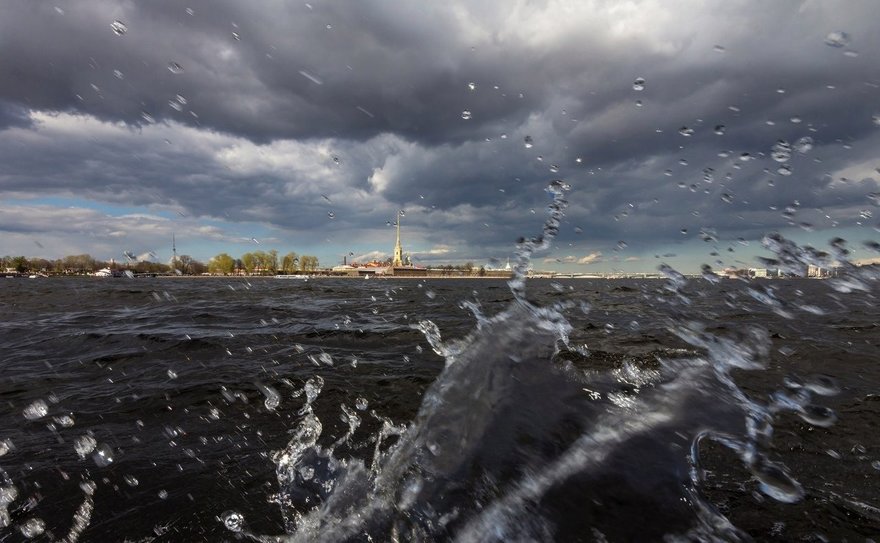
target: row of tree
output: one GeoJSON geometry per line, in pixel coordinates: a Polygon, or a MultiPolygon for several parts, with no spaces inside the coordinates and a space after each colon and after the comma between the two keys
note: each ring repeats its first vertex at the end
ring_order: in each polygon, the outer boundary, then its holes
{"type": "Polygon", "coordinates": [[[88,254],[70,255],[57,259],[29,258],[22,256],[0,256],[0,271],[22,273],[43,273],[57,275],[76,275],[91,274],[102,268],[129,270],[136,273],[199,275],[208,272],[218,274],[274,275],[280,273],[312,272],[318,269],[319,263],[317,256],[301,255],[291,252],[280,258],[277,250],[248,252],[236,259],[223,252],[214,257],[206,264],[197,260],[186,254],[179,256],[169,264],[150,261],[133,261],[119,262],[98,260],[88,254]]]}
{"type": "Polygon", "coordinates": [[[208,269],[210,273],[227,275],[232,274],[263,275],[290,274],[301,272],[312,272],[318,269],[319,262],[317,257],[309,255],[298,255],[294,252],[290,252],[279,258],[278,250],[267,251],[258,251],[245,253],[239,259],[235,259],[226,253],[221,253],[211,258],[208,264],[208,269]]]}

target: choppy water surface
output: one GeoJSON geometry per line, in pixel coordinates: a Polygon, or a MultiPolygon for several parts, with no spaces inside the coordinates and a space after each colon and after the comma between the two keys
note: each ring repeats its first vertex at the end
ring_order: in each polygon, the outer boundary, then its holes
{"type": "Polygon", "coordinates": [[[17,541],[30,535],[47,540],[213,541],[252,538],[264,541],[560,541],[703,540],[866,541],[880,533],[880,386],[877,281],[866,280],[853,293],[845,284],[814,280],[686,282],[670,270],[668,280],[530,281],[520,301],[504,281],[312,279],[307,282],[243,278],[6,280],[0,283],[0,339],[4,376],[2,382],[0,540],[17,541]]]}

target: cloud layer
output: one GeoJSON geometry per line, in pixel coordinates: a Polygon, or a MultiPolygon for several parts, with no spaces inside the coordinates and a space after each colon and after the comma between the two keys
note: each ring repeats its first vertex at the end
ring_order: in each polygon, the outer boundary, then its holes
{"type": "Polygon", "coordinates": [[[538,229],[548,199],[543,189],[551,178],[565,178],[573,187],[563,233],[548,258],[563,269],[651,269],[654,254],[681,244],[682,265],[693,268],[713,250],[747,252],[744,243],[775,229],[795,229],[818,243],[837,232],[872,238],[877,209],[865,195],[878,190],[880,38],[874,29],[872,3],[734,2],[708,6],[700,2],[497,2],[428,4],[380,2],[251,5],[233,1],[132,3],[86,0],[61,6],[10,0],[0,24],[0,142],[0,253],[40,254],[36,238],[48,254],[53,243],[93,252],[147,251],[166,245],[169,231],[186,232],[193,253],[204,259],[223,246],[262,236],[277,239],[277,249],[312,250],[329,264],[341,255],[389,252],[392,239],[387,223],[403,208],[407,250],[422,259],[458,261],[506,257],[515,239],[538,229]],[[826,42],[834,31],[845,31],[851,40],[826,42]],[[137,214],[154,217],[148,225],[130,222],[137,214]],[[74,229],[58,227],[66,219],[81,225],[74,229]]]}

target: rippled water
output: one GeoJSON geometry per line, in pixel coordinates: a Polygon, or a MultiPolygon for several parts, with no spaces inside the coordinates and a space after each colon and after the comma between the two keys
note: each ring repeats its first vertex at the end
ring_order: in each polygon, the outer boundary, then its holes
{"type": "Polygon", "coordinates": [[[880,400],[876,287],[845,294],[818,280],[687,282],[667,281],[528,281],[525,299],[517,303],[503,281],[314,279],[306,282],[268,279],[23,279],[0,281],[0,350],[3,360],[0,466],[5,472],[0,499],[10,515],[1,537],[14,542],[44,523],[43,537],[76,539],[78,518],[83,541],[126,540],[217,541],[245,534],[264,540],[458,540],[462,541],[723,539],[863,541],[880,533],[880,438],[876,437],[880,400]]]}

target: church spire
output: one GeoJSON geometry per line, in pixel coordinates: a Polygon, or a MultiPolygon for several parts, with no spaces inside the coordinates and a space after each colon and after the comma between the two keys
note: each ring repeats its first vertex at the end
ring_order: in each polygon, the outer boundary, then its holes
{"type": "Polygon", "coordinates": [[[400,226],[401,214],[399,211],[397,215],[396,228],[397,232],[393,258],[392,265],[396,267],[404,265],[403,260],[403,253],[401,244],[400,239],[400,226]]]}

